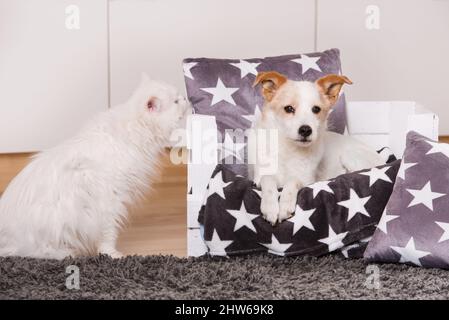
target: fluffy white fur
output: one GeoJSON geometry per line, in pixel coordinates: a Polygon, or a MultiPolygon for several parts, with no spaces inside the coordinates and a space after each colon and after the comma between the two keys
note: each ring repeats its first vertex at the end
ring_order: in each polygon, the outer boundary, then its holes
{"type": "Polygon", "coordinates": [[[191,108],[183,97],[179,96],[175,88],[163,83],[151,80],[143,74],[141,83],[126,103],[112,108],[100,114],[74,137],[56,147],[34,156],[31,162],[10,184],[0,199],[0,256],[23,256],[61,259],[67,256],[105,254],[115,257],[122,256],[115,248],[118,231],[127,216],[127,205],[135,201],[148,186],[152,177],[157,171],[157,163],[159,154],[167,144],[170,134],[180,123],[191,108]]]}
{"type": "Polygon", "coordinates": [[[295,210],[298,190],[303,187],[320,180],[326,180],[348,172],[369,168],[382,164],[383,160],[376,152],[354,138],[326,131],[326,122],[330,109],[335,103],[343,83],[351,83],[349,79],[343,76],[332,75],[321,79],[314,83],[306,81],[292,81],[275,72],[259,73],[255,84],[262,83],[262,90],[265,100],[263,112],[255,127],[262,130],[273,129],[277,131],[277,154],[270,156],[277,165],[271,166],[277,170],[267,173],[266,167],[267,163],[259,158],[265,154],[256,149],[262,144],[255,139],[249,140],[251,150],[255,150],[259,157],[253,166],[253,179],[262,189],[261,211],[266,220],[273,224],[280,222],[290,217],[295,210]],[[309,126],[312,130],[310,136],[304,137],[299,133],[300,126],[309,126]],[[294,112],[286,112],[286,106],[294,107],[294,112]],[[278,190],[281,186],[283,190],[278,201],[278,190]],[[321,110],[317,114],[312,111],[315,106],[321,110]]]}

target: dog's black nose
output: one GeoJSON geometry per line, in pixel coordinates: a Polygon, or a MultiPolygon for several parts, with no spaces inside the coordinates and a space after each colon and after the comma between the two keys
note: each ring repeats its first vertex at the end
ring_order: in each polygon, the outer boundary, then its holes
{"type": "Polygon", "coordinates": [[[298,130],[299,135],[305,138],[311,135],[312,133],[312,128],[310,126],[306,125],[302,125],[298,130]]]}

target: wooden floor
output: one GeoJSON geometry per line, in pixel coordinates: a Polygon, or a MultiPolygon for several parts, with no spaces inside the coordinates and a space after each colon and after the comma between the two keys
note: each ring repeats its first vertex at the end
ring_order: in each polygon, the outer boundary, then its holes
{"type": "MultiPolygon", "coordinates": [[[[121,233],[118,244],[118,249],[126,254],[138,254],[142,255],[155,254],[172,254],[178,256],[186,256],[186,188],[187,170],[185,165],[173,165],[168,159],[168,150],[164,162],[164,168],[160,179],[153,184],[154,191],[148,194],[141,205],[130,209],[130,217],[128,225],[121,233]]],[[[0,192],[1,194],[9,182],[28,162],[29,154],[5,155],[0,155],[0,192]]],[[[449,137],[441,137],[439,141],[449,142],[449,137]]]]}
{"type": "MultiPolygon", "coordinates": [[[[122,232],[118,242],[118,249],[125,254],[137,254],[141,255],[158,254],[172,254],[178,256],[186,256],[187,249],[186,202],[187,169],[185,165],[174,165],[168,160],[168,153],[163,159],[163,170],[160,178],[153,185],[153,191],[148,193],[143,202],[138,206],[130,208],[130,218],[128,224],[122,232]]],[[[28,162],[29,154],[17,154],[15,155],[0,155],[0,195],[9,182],[28,162]]]]}

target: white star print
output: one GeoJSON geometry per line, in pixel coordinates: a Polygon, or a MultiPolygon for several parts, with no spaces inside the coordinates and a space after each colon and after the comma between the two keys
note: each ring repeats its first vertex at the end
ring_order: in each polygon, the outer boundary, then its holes
{"type": "Polygon", "coordinates": [[[365,238],[360,240],[360,242],[367,242],[371,241],[372,237],[372,236],[365,238]]]}
{"type": "Polygon", "coordinates": [[[222,174],[223,173],[219,172],[211,179],[210,179],[208,187],[208,197],[209,197],[216,193],[217,194],[224,199],[225,199],[224,193],[223,189],[233,182],[231,182],[225,183],[222,178],[222,174]]]}
{"type": "Polygon", "coordinates": [[[366,211],[365,204],[370,200],[371,196],[360,198],[357,194],[353,189],[350,189],[350,198],[347,200],[338,202],[337,204],[341,206],[346,207],[348,210],[348,214],[347,221],[349,221],[358,213],[360,213],[366,216],[370,217],[369,213],[366,211]]]}
{"type": "Polygon", "coordinates": [[[307,188],[308,188],[312,189],[313,193],[313,199],[317,196],[319,192],[324,191],[329,193],[334,194],[333,190],[330,188],[328,184],[331,182],[329,181],[319,181],[307,186],[307,188]]]}
{"type": "Polygon", "coordinates": [[[350,245],[342,248],[341,251],[343,255],[345,258],[349,258],[349,255],[348,254],[350,249],[357,248],[361,245],[359,243],[355,243],[355,244],[350,245]]]}
{"type": "Polygon", "coordinates": [[[401,247],[391,246],[391,250],[392,249],[401,255],[400,261],[401,263],[405,263],[409,262],[419,266],[421,266],[421,263],[419,259],[432,253],[424,251],[418,250],[417,251],[416,247],[412,236],[405,247],[401,247]]]}
{"type": "Polygon", "coordinates": [[[254,114],[252,115],[242,115],[242,117],[251,123],[251,127],[254,127],[256,121],[260,118],[261,114],[260,110],[258,105],[256,105],[254,114]]]}
{"type": "Polygon", "coordinates": [[[241,162],[243,162],[243,159],[241,155],[241,151],[246,147],[245,143],[234,143],[233,138],[227,133],[226,132],[225,137],[223,143],[218,143],[218,147],[220,151],[221,149],[220,156],[220,160],[222,160],[230,156],[232,156],[239,160],[241,162]]]}
{"type": "Polygon", "coordinates": [[[224,85],[220,78],[218,78],[216,87],[208,88],[199,88],[202,90],[213,95],[212,101],[211,102],[211,106],[212,106],[218,103],[218,102],[225,101],[235,106],[236,104],[233,98],[232,99],[232,94],[233,94],[240,89],[238,88],[229,88],[224,85]]]}
{"type": "Polygon", "coordinates": [[[292,61],[302,65],[302,74],[305,74],[309,69],[313,69],[320,72],[322,71],[318,65],[317,62],[322,57],[309,57],[306,55],[301,55],[300,58],[294,59],[290,61],[292,61]]]}
{"type": "Polygon", "coordinates": [[[255,189],[251,189],[261,198],[262,198],[262,194],[260,190],[255,189]]]}
{"type": "Polygon", "coordinates": [[[259,217],[259,215],[253,214],[248,213],[244,205],[244,203],[242,200],[241,208],[238,210],[227,210],[229,214],[230,214],[236,219],[236,223],[234,227],[234,232],[245,226],[256,233],[258,233],[257,232],[252,222],[255,218],[259,217]]]}
{"type": "Polygon", "coordinates": [[[418,163],[406,163],[405,164],[404,159],[401,163],[400,167],[398,171],[397,176],[398,177],[404,180],[405,180],[405,174],[406,170],[416,165],[418,163]]]}
{"type": "Polygon", "coordinates": [[[346,236],[348,232],[341,233],[337,235],[329,224],[329,233],[327,238],[320,239],[317,241],[327,244],[329,252],[331,252],[335,250],[344,246],[343,242],[342,241],[346,236]]]}
{"type": "Polygon", "coordinates": [[[422,204],[432,211],[433,211],[433,200],[441,197],[447,195],[442,193],[432,192],[431,188],[431,184],[429,180],[422,189],[406,189],[409,193],[413,195],[413,199],[408,206],[409,207],[416,206],[414,205],[422,204]]]}
{"type": "Polygon", "coordinates": [[[437,153],[441,153],[447,157],[449,158],[449,144],[445,143],[440,143],[429,141],[425,141],[433,147],[425,154],[427,155],[437,153]]]}
{"type": "Polygon", "coordinates": [[[239,60],[239,62],[237,63],[229,63],[232,65],[240,69],[241,71],[241,79],[243,79],[246,75],[250,74],[257,75],[258,73],[258,71],[256,69],[259,64],[260,66],[260,63],[253,63],[243,60],[239,60]]]}
{"type": "Polygon", "coordinates": [[[366,172],[362,172],[358,174],[364,175],[369,177],[369,187],[370,187],[379,180],[382,180],[391,183],[391,179],[384,173],[390,169],[390,167],[379,168],[373,167],[370,171],[366,172]]]}
{"type": "Polygon", "coordinates": [[[212,255],[221,256],[226,256],[227,254],[225,250],[233,241],[231,240],[221,240],[216,230],[214,228],[212,239],[209,241],[205,241],[206,244],[209,249],[209,253],[212,255]]]}
{"type": "Polygon", "coordinates": [[[373,237],[368,237],[360,240],[360,241],[350,245],[346,246],[342,248],[341,247],[341,251],[343,255],[345,258],[349,258],[348,254],[350,249],[357,248],[362,246],[362,243],[366,243],[370,241],[372,238],[373,237]]]}
{"type": "Polygon", "coordinates": [[[270,253],[283,256],[285,255],[285,251],[292,245],[292,243],[288,243],[284,244],[279,243],[279,242],[274,235],[273,233],[272,236],[271,243],[269,244],[259,243],[262,245],[268,248],[270,253]]]}
{"type": "Polygon", "coordinates": [[[194,80],[194,78],[191,72],[191,69],[197,65],[199,63],[195,62],[188,62],[183,64],[183,69],[185,77],[189,78],[193,80],[194,80]]]}
{"type": "Polygon", "coordinates": [[[386,213],[386,209],[385,209],[379,222],[377,227],[381,230],[386,234],[387,234],[387,223],[399,217],[398,215],[389,215],[386,213]]]}
{"type": "Polygon", "coordinates": [[[294,235],[303,227],[305,227],[313,231],[315,231],[314,227],[311,222],[310,219],[311,215],[316,211],[316,209],[304,210],[298,205],[296,205],[295,215],[288,219],[287,221],[291,222],[294,224],[293,229],[293,235],[294,235]]]}
{"type": "Polygon", "coordinates": [[[449,223],[441,222],[439,222],[435,221],[436,224],[442,228],[444,232],[443,233],[438,242],[439,243],[444,241],[449,240],[449,223]]]}
{"type": "Polygon", "coordinates": [[[204,193],[203,197],[202,204],[203,205],[205,206],[207,202],[209,195],[209,185],[207,189],[208,192],[204,193]]]}

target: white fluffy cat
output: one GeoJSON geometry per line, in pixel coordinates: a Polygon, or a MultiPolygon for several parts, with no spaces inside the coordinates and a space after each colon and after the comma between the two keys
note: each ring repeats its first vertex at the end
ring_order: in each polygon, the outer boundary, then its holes
{"type": "Polygon", "coordinates": [[[116,241],[119,229],[127,214],[126,205],[133,202],[148,185],[152,176],[157,170],[158,155],[167,144],[171,133],[180,123],[190,111],[190,107],[184,97],[179,96],[175,88],[166,84],[151,80],[143,74],[141,83],[126,103],[112,108],[100,114],[75,136],[58,146],[40,153],[14,178],[0,199],[0,256],[23,256],[61,259],[67,256],[106,254],[119,258],[122,254],[116,250],[116,241]]]}

